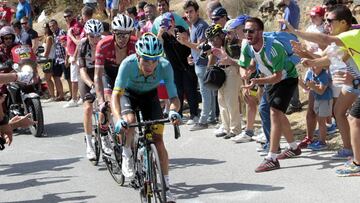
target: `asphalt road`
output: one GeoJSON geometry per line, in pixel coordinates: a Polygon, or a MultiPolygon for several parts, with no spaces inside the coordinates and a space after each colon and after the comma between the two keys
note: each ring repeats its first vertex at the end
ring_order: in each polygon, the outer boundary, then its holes
{"type": "MultiPolygon", "coordinates": [[[[281,170],[257,174],[253,171],[262,160],[256,151],[257,143],[236,144],[231,141],[215,137],[212,129],[194,132],[188,132],[188,126],[181,126],[182,138],[174,140],[172,126],[167,126],[165,140],[170,155],[170,171],[172,191],[177,198],[177,202],[267,202],[357,202],[360,197],[360,177],[346,178],[335,177],[334,169],[343,162],[330,160],[331,151],[316,153],[305,150],[299,158],[281,161],[281,170]]],[[[97,166],[93,166],[86,158],[82,124],[82,107],[63,109],[63,103],[43,104],[46,124],[45,128],[47,136],[39,138],[21,134],[15,136],[13,144],[0,153],[0,202],[52,202],[140,202],[138,191],[131,188],[117,186],[111,177],[102,161],[97,166]]]]}

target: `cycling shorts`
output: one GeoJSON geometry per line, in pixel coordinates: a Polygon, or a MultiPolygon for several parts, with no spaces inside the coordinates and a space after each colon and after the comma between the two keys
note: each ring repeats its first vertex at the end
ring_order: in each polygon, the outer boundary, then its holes
{"type": "Polygon", "coordinates": [[[116,66],[114,65],[112,66],[105,66],[104,69],[104,74],[102,80],[103,80],[104,94],[107,95],[111,95],[114,88],[115,82],[119,68],[118,67],[120,66],[116,66]]]}

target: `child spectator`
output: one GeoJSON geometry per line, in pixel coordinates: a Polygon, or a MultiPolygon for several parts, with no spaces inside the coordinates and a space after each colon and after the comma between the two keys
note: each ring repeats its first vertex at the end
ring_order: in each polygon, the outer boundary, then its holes
{"type": "Polygon", "coordinates": [[[333,101],[332,96],[332,91],[330,85],[330,75],[327,71],[323,69],[320,73],[316,73],[310,68],[306,74],[304,84],[311,90],[309,94],[314,94],[314,103],[313,108],[316,115],[317,120],[319,128],[319,140],[315,141],[307,147],[315,151],[323,150],[327,148],[326,139],[327,132],[326,121],[327,117],[332,115],[332,105],[333,101]]]}

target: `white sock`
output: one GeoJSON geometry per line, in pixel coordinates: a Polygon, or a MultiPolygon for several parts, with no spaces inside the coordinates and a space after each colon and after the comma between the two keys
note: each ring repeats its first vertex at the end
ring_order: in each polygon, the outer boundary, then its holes
{"type": "Polygon", "coordinates": [[[169,189],[170,185],[170,182],[169,175],[164,175],[165,183],[167,188],[168,187],[169,189]]]}
{"type": "Polygon", "coordinates": [[[269,152],[267,156],[265,157],[266,159],[275,161],[277,156],[277,154],[275,153],[269,152]]]}
{"type": "Polygon", "coordinates": [[[88,134],[85,135],[86,141],[87,146],[92,146],[92,135],[86,135],[88,134]]]}
{"type": "Polygon", "coordinates": [[[293,150],[297,149],[297,147],[298,147],[296,142],[295,141],[291,143],[289,143],[289,147],[293,150]]]}
{"type": "Polygon", "coordinates": [[[123,150],[122,154],[127,157],[131,157],[132,155],[132,151],[130,147],[124,147],[123,150]]]}

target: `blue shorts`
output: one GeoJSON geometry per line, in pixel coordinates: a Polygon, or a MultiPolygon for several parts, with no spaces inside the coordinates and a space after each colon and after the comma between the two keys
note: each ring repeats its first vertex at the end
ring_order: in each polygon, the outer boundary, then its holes
{"type": "Polygon", "coordinates": [[[354,95],[360,96],[360,89],[356,89],[352,86],[344,85],[342,87],[342,91],[349,93],[356,94],[354,95]]]}
{"type": "Polygon", "coordinates": [[[106,0],[106,8],[111,9],[118,9],[119,5],[119,0],[106,0]]]}

